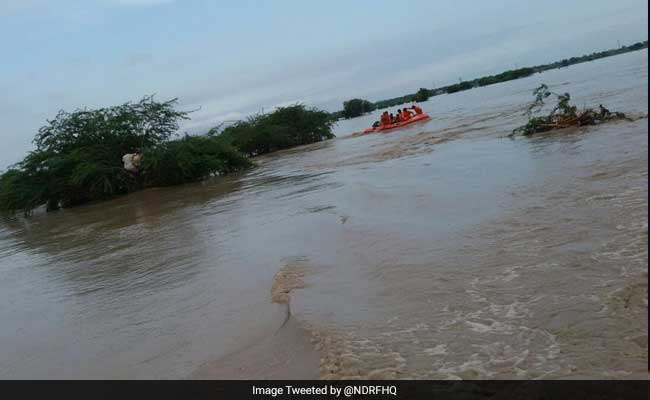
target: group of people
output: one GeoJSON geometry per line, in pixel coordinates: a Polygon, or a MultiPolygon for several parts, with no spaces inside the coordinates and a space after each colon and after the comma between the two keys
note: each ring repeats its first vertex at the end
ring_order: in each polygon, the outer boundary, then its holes
{"type": "Polygon", "coordinates": [[[416,115],[422,114],[423,112],[421,108],[413,104],[410,108],[398,109],[396,115],[387,111],[382,114],[380,121],[376,121],[373,125],[373,129],[379,126],[384,126],[406,121],[416,115]]]}

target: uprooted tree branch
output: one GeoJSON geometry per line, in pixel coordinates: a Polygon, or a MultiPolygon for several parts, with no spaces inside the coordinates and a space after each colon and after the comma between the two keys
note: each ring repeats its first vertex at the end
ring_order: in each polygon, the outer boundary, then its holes
{"type": "Polygon", "coordinates": [[[600,104],[598,110],[587,108],[579,112],[576,106],[570,105],[570,93],[558,94],[550,91],[547,85],[543,84],[537,88],[533,92],[535,99],[528,108],[525,114],[529,119],[527,124],[513,130],[509,137],[519,134],[526,136],[536,133],[543,132],[575,126],[595,125],[607,121],[623,119],[632,120],[623,113],[619,112],[611,112],[600,104]],[[558,101],[557,105],[553,108],[549,114],[545,116],[533,116],[533,114],[540,112],[545,104],[544,100],[552,95],[556,95],[558,101]]]}

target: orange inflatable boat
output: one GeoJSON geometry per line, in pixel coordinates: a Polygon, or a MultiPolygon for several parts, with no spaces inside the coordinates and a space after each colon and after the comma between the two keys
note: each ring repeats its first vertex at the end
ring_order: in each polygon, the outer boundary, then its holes
{"type": "Polygon", "coordinates": [[[387,125],[381,125],[375,128],[369,128],[364,130],[362,134],[365,134],[393,129],[412,124],[413,123],[430,119],[429,115],[425,113],[421,113],[423,114],[418,114],[405,121],[387,125]]]}

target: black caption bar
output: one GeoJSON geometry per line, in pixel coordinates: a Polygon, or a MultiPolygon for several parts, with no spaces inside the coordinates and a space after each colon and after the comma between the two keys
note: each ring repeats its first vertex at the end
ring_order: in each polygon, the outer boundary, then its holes
{"type": "Polygon", "coordinates": [[[44,381],[34,382],[22,381],[18,382],[3,382],[2,392],[5,396],[13,394],[12,398],[28,399],[32,398],[96,399],[122,399],[129,398],[162,400],[167,399],[246,399],[265,400],[288,399],[301,400],[324,399],[462,399],[466,400],[503,399],[549,400],[554,399],[583,399],[596,400],[600,399],[645,400],[649,398],[650,383],[646,381],[121,381],[117,382],[101,381],[44,381]]]}

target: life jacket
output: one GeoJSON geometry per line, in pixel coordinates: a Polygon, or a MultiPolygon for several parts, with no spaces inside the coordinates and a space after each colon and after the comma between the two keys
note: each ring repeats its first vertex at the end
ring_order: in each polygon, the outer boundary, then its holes
{"type": "Polygon", "coordinates": [[[389,125],[391,123],[390,118],[391,117],[387,114],[382,114],[381,119],[381,124],[384,125],[389,125]]]}
{"type": "Polygon", "coordinates": [[[419,115],[423,113],[423,111],[420,107],[416,106],[413,106],[413,108],[415,111],[416,115],[419,115]]]}

